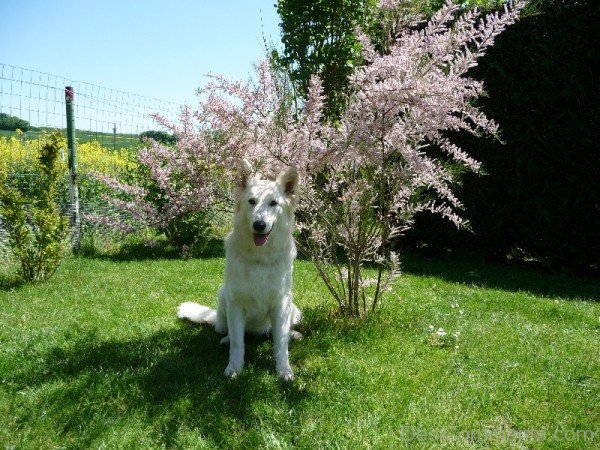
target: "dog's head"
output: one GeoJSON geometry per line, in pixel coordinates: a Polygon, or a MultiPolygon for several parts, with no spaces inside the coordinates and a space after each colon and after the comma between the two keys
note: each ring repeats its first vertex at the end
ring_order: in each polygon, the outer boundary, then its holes
{"type": "Polygon", "coordinates": [[[297,202],[296,198],[299,180],[298,171],[294,168],[290,168],[281,172],[274,181],[261,179],[257,176],[253,176],[253,168],[246,159],[240,161],[237,174],[236,215],[236,227],[246,228],[239,231],[252,237],[255,246],[262,246],[268,242],[270,234],[278,232],[290,235],[293,224],[293,213],[297,202]]]}

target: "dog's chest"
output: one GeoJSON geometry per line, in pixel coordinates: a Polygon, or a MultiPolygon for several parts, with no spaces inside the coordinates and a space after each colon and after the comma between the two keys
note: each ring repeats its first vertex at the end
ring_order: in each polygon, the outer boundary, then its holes
{"type": "Polygon", "coordinates": [[[227,282],[233,296],[236,300],[247,304],[251,303],[259,305],[269,305],[282,299],[289,291],[291,287],[291,262],[279,261],[275,261],[270,264],[254,263],[250,264],[241,258],[237,258],[228,262],[227,273],[227,282]]]}

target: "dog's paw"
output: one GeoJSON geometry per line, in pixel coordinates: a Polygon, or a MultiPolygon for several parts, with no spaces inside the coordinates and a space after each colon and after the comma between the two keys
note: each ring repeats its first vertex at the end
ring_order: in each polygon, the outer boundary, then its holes
{"type": "Polygon", "coordinates": [[[278,377],[281,381],[286,382],[290,382],[294,380],[294,376],[293,372],[291,368],[285,368],[287,369],[279,370],[278,373],[278,377]]]}
{"type": "Polygon", "coordinates": [[[231,365],[228,365],[224,371],[224,375],[229,378],[232,379],[236,378],[241,371],[241,367],[235,367],[231,365]]]}
{"type": "Polygon", "coordinates": [[[290,333],[291,338],[295,340],[301,340],[303,339],[303,335],[299,332],[295,330],[291,330],[290,333]]]}
{"type": "Polygon", "coordinates": [[[230,340],[228,335],[224,337],[220,340],[220,345],[225,346],[229,345],[230,344],[230,340]]]}

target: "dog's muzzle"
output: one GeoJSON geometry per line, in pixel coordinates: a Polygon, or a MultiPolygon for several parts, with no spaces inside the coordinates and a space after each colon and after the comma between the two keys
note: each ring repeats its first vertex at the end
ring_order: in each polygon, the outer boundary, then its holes
{"type": "Polygon", "coordinates": [[[266,228],[266,224],[263,220],[258,220],[253,223],[253,229],[256,231],[253,235],[253,241],[256,246],[260,246],[264,245],[267,241],[268,237],[270,233],[263,233],[266,228]]]}

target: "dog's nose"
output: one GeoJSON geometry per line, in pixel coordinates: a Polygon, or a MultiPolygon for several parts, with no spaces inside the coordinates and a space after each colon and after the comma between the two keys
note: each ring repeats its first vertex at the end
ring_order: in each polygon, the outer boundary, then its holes
{"type": "Polygon", "coordinates": [[[253,227],[257,232],[261,232],[265,230],[266,226],[266,224],[264,221],[260,220],[253,222],[253,227]]]}

